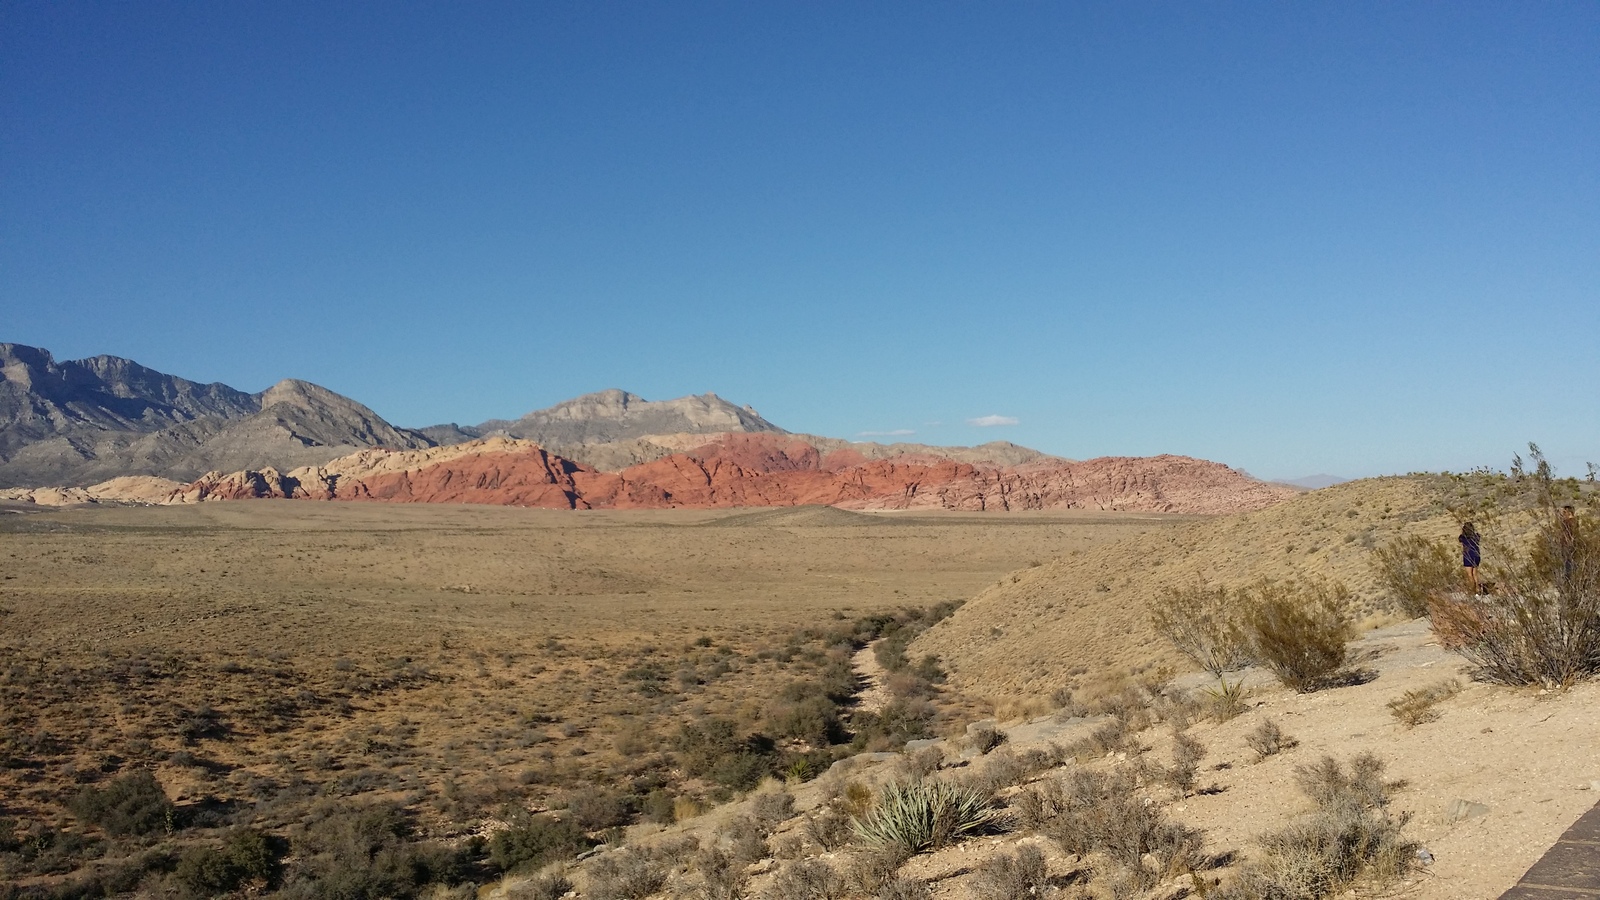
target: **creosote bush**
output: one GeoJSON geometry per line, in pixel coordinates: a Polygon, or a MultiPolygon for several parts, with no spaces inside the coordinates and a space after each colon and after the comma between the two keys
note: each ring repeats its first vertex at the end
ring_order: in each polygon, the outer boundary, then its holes
{"type": "Polygon", "coordinates": [[[1250,647],[1238,607],[1226,588],[1202,585],[1179,588],[1164,587],[1149,604],[1151,622],[1155,630],[1204,669],[1220,679],[1224,674],[1244,667],[1252,662],[1250,647]]]}
{"type": "Polygon", "coordinates": [[[1244,609],[1245,621],[1256,656],[1288,687],[1302,693],[1328,686],[1343,669],[1347,661],[1348,643],[1354,637],[1349,591],[1341,584],[1311,579],[1292,581],[1262,580],[1245,591],[1244,609]]]}
{"type": "Polygon", "coordinates": [[[1416,618],[1428,615],[1430,603],[1437,598],[1465,590],[1460,557],[1442,544],[1414,535],[1403,535],[1374,551],[1373,565],[1380,584],[1385,590],[1396,608],[1409,617],[1416,618]]]}

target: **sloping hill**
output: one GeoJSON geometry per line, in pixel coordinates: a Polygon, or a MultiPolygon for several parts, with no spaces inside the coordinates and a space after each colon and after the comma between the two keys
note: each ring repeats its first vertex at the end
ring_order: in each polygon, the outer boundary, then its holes
{"type": "Polygon", "coordinates": [[[1015,573],[969,601],[958,612],[917,639],[910,652],[938,654],[959,690],[981,696],[1044,696],[1069,682],[1069,672],[1082,668],[1090,673],[1155,663],[1193,668],[1149,627],[1145,603],[1164,586],[1206,582],[1237,587],[1262,577],[1284,578],[1299,574],[1324,575],[1342,580],[1368,609],[1377,609],[1378,594],[1370,564],[1371,550],[1404,530],[1447,539],[1456,527],[1439,506],[1436,488],[1423,478],[1395,477],[1357,481],[1303,494],[1262,510],[1175,526],[1154,526],[1144,533],[1015,573]]]}

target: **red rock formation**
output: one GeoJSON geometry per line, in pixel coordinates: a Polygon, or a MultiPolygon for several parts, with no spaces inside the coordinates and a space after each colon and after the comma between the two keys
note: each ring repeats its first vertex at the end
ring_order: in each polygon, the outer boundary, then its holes
{"type": "Polygon", "coordinates": [[[953,509],[973,511],[1079,509],[1220,513],[1262,508],[1297,493],[1290,488],[1258,482],[1220,464],[1179,456],[1143,458],[1109,457],[1082,462],[1034,463],[1011,467],[981,466],[944,459],[909,456],[866,461],[844,449],[823,456],[811,445],[787,435],[733,434],[685,452],[608,474],[563,458],[526,442],[490,441],[477,446],[397,454],[374,452],[283,475],[273,471],[210,474],[175,493],[175,501],[276,497],[386,502],[470,503],[558,508],[696,508],[822,504],[858,509],[953,509]]]}

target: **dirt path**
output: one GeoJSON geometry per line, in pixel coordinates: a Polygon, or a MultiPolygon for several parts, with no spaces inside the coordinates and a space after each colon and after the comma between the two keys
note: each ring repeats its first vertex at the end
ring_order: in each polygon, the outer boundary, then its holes
{"type": "Polygon", "coordinates": [[[862,687],[857,696],[857,709],[875,713],[880,711],[892,700],[886,682],[887,674],[875,656],[875,648],[879,642],[875,641],[868,644],[855,653],[852,659],[852,666],[862,687]]]}

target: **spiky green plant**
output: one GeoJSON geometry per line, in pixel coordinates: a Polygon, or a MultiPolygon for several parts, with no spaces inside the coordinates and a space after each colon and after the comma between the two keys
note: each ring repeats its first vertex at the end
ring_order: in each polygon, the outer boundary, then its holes
{"type": "Polygon", "coordinates": [[[993,807],[992,796],[970,788],[944,781],[914,781],[886,786],[879,795],[873,808],[854,822],[856,833],[866,843],[878,846],[897,845],[913,853],[943,847],[963,837],[999,828],[1002,814],[993,807]]]}

